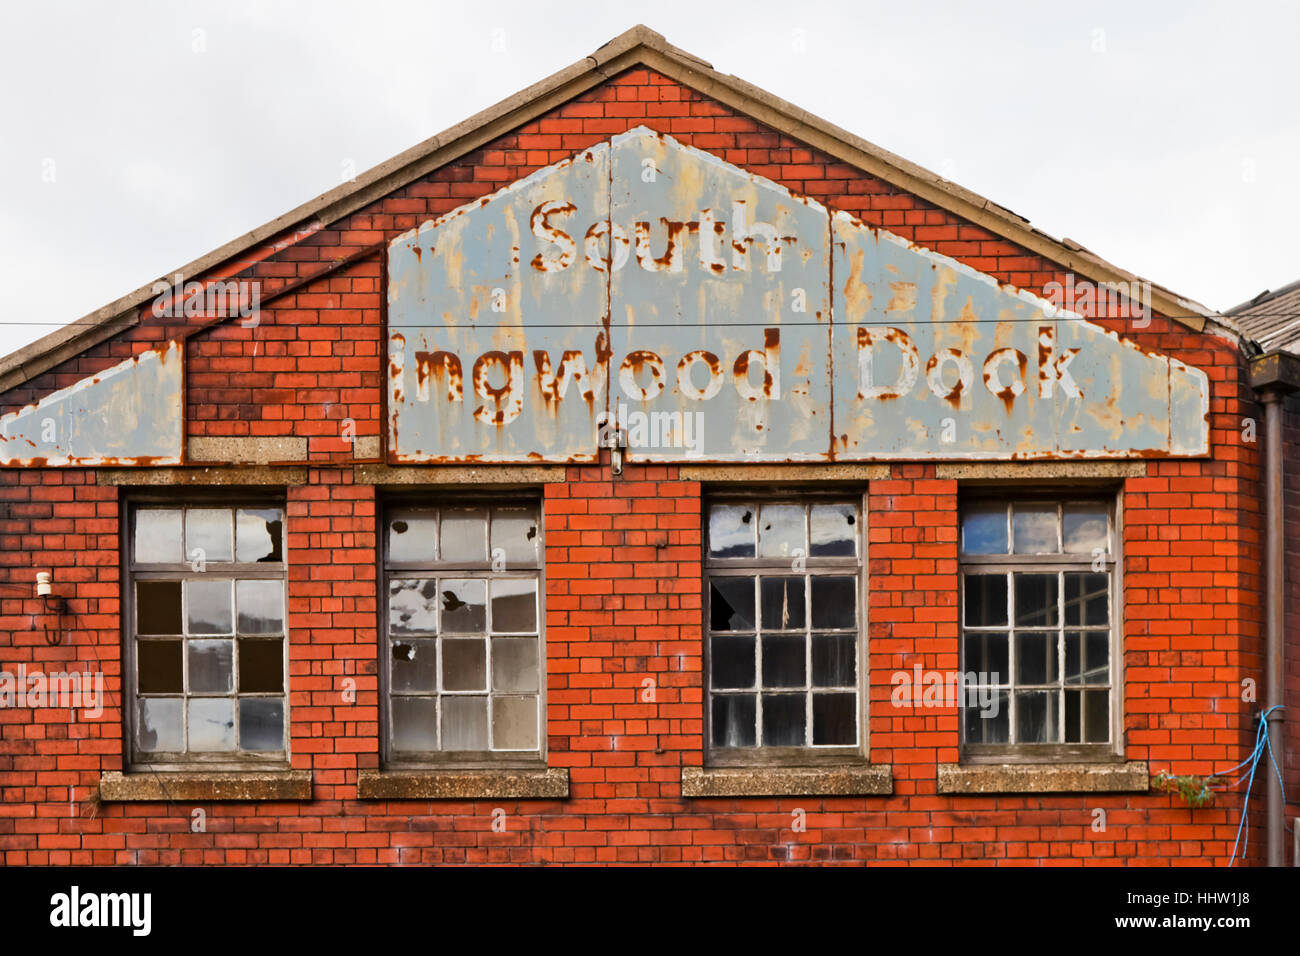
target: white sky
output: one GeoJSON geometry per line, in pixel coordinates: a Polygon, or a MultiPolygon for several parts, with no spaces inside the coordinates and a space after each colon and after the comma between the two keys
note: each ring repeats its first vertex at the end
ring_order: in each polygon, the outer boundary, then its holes
{"type": "Polygon", "coordinates": [[[1300,111],[1296,110],[1300,5],[1287,2],[1058,4],[990,2],[877,3],[749,0],[724,6],[683,0],[560,7],[534,1],[246,3],[228,2],[5,3],[0,18],[0,355],[136,289],[340,183],[346,169],[362,171],[594,51],[638,21],[699,57],[1008,207],[1054,236],[1068,236],[1125,268],[1220,310],[1300,277],[1300,111]]]}

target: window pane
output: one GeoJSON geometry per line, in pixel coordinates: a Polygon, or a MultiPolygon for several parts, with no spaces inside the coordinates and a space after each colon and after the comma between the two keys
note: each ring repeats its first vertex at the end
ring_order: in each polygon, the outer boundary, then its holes
{"type": "Polygon", "coordinates": [[[141,699],[137,701],[137,721],[136,736],[139,749],[146,752],[180,752],[185,749],[181,699],[141,699]]]}
{"type": "Polygon", "coordinates": [[[264,562],[269,563],[281,563],[283,559],[282,547],[283,533],[283,513],[277,509],[250,509],[238,511],[236,521],[236,560],[242,563],[264,562]]]}
{"type": "Polygon", "coordinates": [[[762,699],[763,705],[763,746],[802,746],[806,744],[806,696],[802,694],[764,694],[762,699]]]}
{"type": "Polygon", "coordinates": [[[233,658],[233,640],[201,640],[188,642],[189,691],[194,694],[228,694],[234,690],[233,658]]]}
{"type": "Polygon", "coordinates": [[[442,514],[441,535],[441,559],[444,563],[459,564],[488,561],[487,546],[487,512],[483,509],[445,509],[442,514]]]}
{"type": "Polygon", "coordinates": [[[760,586],[761,600],[761,624],[764,630],[802,630],[806,624],[805,601],[805,579],[801,577],[769,577],[761,580],[760,586]]]}
{"type": "Polygon", "coordinates": [[[1055,504],[1016,505],[1013,509],[1012,521],[1013,535],[1013,551],[1018,554],[1045,554],[1058,552],[1057,525],[1057,512],[1055,504]]]}
{"type": "Polygon", "coordinates": [[[968,706],[964,711],[964,730],[967,743],[982,744],[1009,743],[1009,717],[1008,692],[1004,690],[990,692],[988,688],[981,688],[982,700],[987,702],[987,706],[968,706]]]}
{"type": "Polygon", "coordinates": [[[1063,527],[1064,551],[1071,553],[1092,553],[1096,548],[1105,552],[1109,550],[1108,531],[1108,510],[1102,505],[1093,505],[1065,504],[1063,508],[1063,527]]]}
{"type": "Polygon", "coordinates": [[[1015,609],[1015,625],[1021,627],[1055,626],[1059,623],[1058,602],[1058,580],[1056,574],[1014,574],[1013,578],[1015,609]]]}
{"type": "Polygon", "coordinates": [[[527,750],[536,749],[538,745],[537,722],[537,698],[532,696],[497,697],[492,703],[493,745],[496,749],[517,750],[527,750]]]}
{"type": "Polygon", "coordinates": [[[138,675],[138,692],[142,694],[183,693],[183,654],[181,641],[151,641],[138,641],[136,646],[138,675]]]}
{"type": "Polygon", "coordinates": [[[712,698],[711,716],[712,720],[712,742],[714,747],[753,747],[756,742],[756,698],[752,695],[717,695],[712,698]]]}
{"type": "Polygon", "coordinates": [[[491,581],[492,607],[492,629],[494,633],[508,632],[515,633],[534,633],[537,629],[537,608],[536,581],[532,579],[499,579],[491,581]]]}
{"type": "Polygon", "coordinates": [[[1084,722],[1085,738],[1086,742],[1109,742],[1109,695],[1105,692],[1089,692],[1084,695],[1084,722]]]}
{"type": "Polygon", "coordinates": [[[1007,529],[1007,510],[1005,506],[997,505],[976,505],[965,508],[962,517],[962,551],[971,554],[1004,554],[1008,552],[1007,529]]]}
{"type": "Polygon", "coordinates": [[[856,608],[857,577],[853,576],[837,576],[815,575],[811,580],[812,626],[819,629],[853,628],[857,625],[856,608]]]}
{"type": "Polygon", "coordinates": [[[1110,633],[1106,631],[1099,632],[1087,632],[1084,639],[1085,654],[1083,674],[1084,682],[1090,684],[1105,684],[1110,682],[1110,633]]]}
{"type": "Polygon", "coordinates": [[[473,697],[442,697],[443,723],[442,734],[443,750],[485,750],[489,749],[488,734],[488,703],[486,697],[477,696],[473,697]]]}
{"type": "Polygon", "coordinates": [[[965,624],[970,627],[993,626],[1007,626],[1007,599],[1008,583],[1006,574],[965,574],[964,579],[964,598],[965,624]]]}
{"type": "Polygon", "coordinates": [[[759,557],[793,557],[796,551],[804,555],[808,553],[805,543],[804,508],[800,505],[765,505],[760,508],[759,535],[759,557]]]}
{"type": "Polygon", "coordinates": [[[430,510],[394,509],[386,516],[388,557],[391,562],[432,563],[436,560],[437,521],[435,512],[430,510]]]}
{"type": "Polygon", "coordinates": [[[1017,691],[1015,697],[1016,715],[1016,735],[1018,743],[1059,743],[1056,725],[1056,693],[1051,691],[1017,691]]]}
{"type": "Polygon", "coordinates": [[[140,509],[136,511],[135,546],[135,562],[140,563],[179,563],[183,561],[182,514],[181,510],[165,509],[140,509]]]}
{"type": "Polygon", "coordinates": [[[964,637],[964,667],[965,671],[984,676],[983,681],[992,684],[1005,684],[1010,682],[1008,637],[1005,633],[967,632],[964,637]]]}
{"type": "Polygon", "coordinates": [[[236,602],[239,632],[245,634],[279,634],[284,632],[284,581],[278,580],[241,580],[236,583],[236,602]]]}
{"type": "Polygon", "coordinates": [[[284,747],[283,700],[274,698],[252,698],[239,701],[240,723],[240,748],[247,751],[281,751],[284,747]]]}
{"type": "Polygon", "coordinates": [[[711,579],[710,621],[712,631],[753,631],[755,624],[754,602],[755,579],[746,577],[724,577],[711,579]]]}
{"type": "Polygon", "coordinates": [[[1105,574],[1073,573],[1065,573],[1065,605],[1066,625],[1071,626],[1106,626],[1109,622],[1109,576],[1105,574]]]}
{"type": "Polygon", "coordinates": [[[490,534],[490,546],[493,561],[502,558],[506,563],[505,570],[521,567],[532,567],[538,563],[538,522],[533,508],[496,508],[493,513],[490,534]]]}
{"type": "Polygon", "coordinates": [[[850,746],[856,744],[856,728],[857,724],[856,709],[856,694],[845,694],[816,694],[813,698],[813,744],[818,745],[837,745],[850,746]]]}
{"type": "Polygon", "coordinates": [[[394,750],[416,752],[438,750],[437,731],[437,702],[435,698],[408,697],[394,697],[390,700],[392,719],[392,745],[394,750]]]}
{"type": "Polygon", "coordinates": [[[437,632],[437,582],[432,579],[394,579],[389,581],[389,630],[393,635],[419,634],[433,634],[437,632]]]}
{"type": "Polygon", "coordinates": [[[710,644],[711,687],[721,689],[749,688],[754,686],[756,670],[755,657],[755,639],[751,637],[724,636],[712,638],[710,644]]]}
{"type": "Polygon", "coordinates": [[[852,504],[814,504],[810,510],[810,555],[815,557],[830,556],[854,556],[857,552],[856,544],[857,540],[856,509],[852,504]]]}
{"type": "Polygon", "coordinates": [[[207,580],[187,579],[185,583],[186,618],[186,632],[193,635],[202,634],[229,634],[233,633],[232,582],[228,579],[207,580]]]}
{"type": "Polygon", "coordinates": [[[187,701],[189,725],[189,750],[203,752],[235,750],[234,712],[234,700],[230,698],[197,698],[187,701]]]}
{"type": "Polygon", "coordinates": [[[755,556],[756,524],[753,510],[745,506],[713,505],[709,513],[709,555],[713,558],[742,558],[755,556]]]}
{"type": "Polygon", "coordinates": [[[486,690],[486,651],[485,642],[481,639],[447,640],[443,642],[443,690],[456,691],[486,690]]]}
{"type": "Polygon", "coordinates": [[[136,581],[136,634],[183,634],[182,620],[181,581],[136,581]]]}
{"type": "Polygon", "coordinates": [[[283,678],[283,643],[279,640],[239,640],[239,689],[241,693],[282,693],[284,689],[283,678]]]}
{"type": "Polygon", "coordinates": [[[189,509],[185,516],[185,559],[191,561],[197,560],[210,561],[231,561],[233,557],[232,536],[232,512],[228,509],[189,509]]]}
{"type": "Polygon", "coordinates": [[[391,688],[393,692],[418,692],[431,693],[437,691],[437,641],[432,639],[408,639],[393,642],[391,646],[391,688]]]}
{"type": "Polygon", "coordinates": [[[779,635],[769,635],[762,638],[762,662],[763,683],[764,687],[802,687],[806,685],[806,651],[805,638],[801,636],[779,635]]]}
{"type": "Polygon", "coordinates": [[[856,665],[856,636],[847,634],[813,634],[812,639],[812,652],[813,684],[821,687],[855,686],[857,682],[856,665]]]}
{"type": "Polygon", "coordinates": [[[1016,634],[1016,683],[1021,684],[1036,684],[1055,683],[1057,679],[1057,632],[1021,632],[1016,634]]]}
{"type": "Polygon", "coordinates": [[[448,579],[441,582],[441,628],[443,633],[485,633],[487,624],[486,605],[486,581],[479,579],[454,580],[448,579]]]}
{"type": "Polygon", "coordinates": [[[539,688],[539,668],[537,639],[532,638],[494,638],[492,644],[492,688],[498,691],[536,692],[539,688]]]}

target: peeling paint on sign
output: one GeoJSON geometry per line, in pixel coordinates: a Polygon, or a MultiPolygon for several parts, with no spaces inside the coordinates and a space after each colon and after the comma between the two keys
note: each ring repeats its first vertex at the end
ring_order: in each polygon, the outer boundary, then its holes
{"type": "Polygon", "coordinates": [[[623,443],[630,460],[773,461],[912,459],[1127,457],[1208,454],[1208,382],[1203,372],[1137,347],[1102,328],[929,250],[925,250],[641,126],[396,238],[389,246],[389,453],[394,462],[594,461],[601,443],[623,443]]]}
{"type": "Polygon", "coordinates": [[[41,399],[38,403],[0,417],[0,464],[7,466],[103,466],[180,464],[182,455],[182,373],[181,346],[173,340],[159,350],[149,350],[41,399]]]}

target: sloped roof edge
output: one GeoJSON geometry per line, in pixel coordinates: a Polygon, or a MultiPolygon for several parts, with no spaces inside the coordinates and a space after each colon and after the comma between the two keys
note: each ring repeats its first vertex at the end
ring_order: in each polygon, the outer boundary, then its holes
{"type": "MultiPolygon", "coordinates": [[[[176,273],[192,280],[286,231],[324,227],[568,101],[618,73],[640,63],[803,142],[1031,250],[1078,275],[1099,282],[1131,282],[1138,277],[1106,261],[1068,239],[1059,240],[1035,228],[1023,217],[736,77],[716,72],[709,63],[669,44],[663,36],[639,24],[600,47],[596,52],[511,96],[236,239],[0,359],[0,393],[13,388],[138,322],[137,310],[154,296],[154,285],[176,273]]],[[[1215,311],[1153,283],[1150,307],[1198,332],[1209,319],[1223,321],[1215,311]]]]}

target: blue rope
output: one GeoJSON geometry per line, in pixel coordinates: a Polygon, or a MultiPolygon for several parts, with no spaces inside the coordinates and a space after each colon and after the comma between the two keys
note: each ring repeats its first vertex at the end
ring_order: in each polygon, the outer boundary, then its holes
{"type": "Polygon", "coordinates": [[[1268,717],[1273,711],[1281,709],[1283,705],[1274,705],[1261,714],[1257,730],[1255,745],[1250,756],[1238,764],[1221,772],[1216,772],[1213,776],[1225,776],[1249,764],[1249,771],[1241,774],[1224,789],[1232,789],[1244,778],[1249,778],[1246,790],[1236,839],[1234,843],[1231,866],[1235,865],[1237,858],[1237,847],[1241,845],[1241,858],[1245,858],[1249,839],[1248,806],[1256,770],[1263,754],[1267,753],[1276,773],[1285,804],[1285,793],[1280,769],[1271,748],[1268,731],[1268,717]],[[1242,840],[1243,828],[1245,832],[1245,841],[1242,840]]]}

